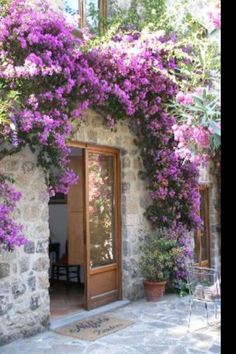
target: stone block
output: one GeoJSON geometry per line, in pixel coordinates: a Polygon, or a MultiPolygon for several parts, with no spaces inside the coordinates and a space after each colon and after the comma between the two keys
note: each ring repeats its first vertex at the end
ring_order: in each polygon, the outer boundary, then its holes
{"type": "Polygon", "coordinates": [[[6,277],[10,275],[10,264],[8,263],[0,263],[0,279],[6,277]]]}
{"type": "Polygon", "coordinates": [[[128,257],[129,256],[131,251],[130,246],[130,242],[126,241],[123,241],[123,255],[124,257],[128,257]]]}
{"type": "Polygon", "coordinates": [[[33,270],[40,271],[47,271],[49,267],[49,261],[48,257],[42,257],[38,258],[34,263],[33,266],[33,270]]]}
{"type": "Polygon", "coordinates": [[[131,170],[130,170],[126,172],[122,172],[122,177],[125,182],[129,182],[131,183],[137,180],[137,176],[135,172],[131,170]]]}
{"type": "Polygon", "coordinates": [[[49,281],[48,274],[47,274],[43,276],[39,275],[41,276],[38,276],[38,285],[40,289],[48,289],[49,287],[49,281]]]}
{"type": "Polygon", "coordinates": [[[40,296],[35,294],[31,296],[30,305],[30,309],[34,311],[35,310],[40,306],[40,296]]]}
{"type": "Polygon", "coordinates": [[[131,162],[129,157],[127,156],[125,156],[122,160],[122,168],[129,168],[131,166],[131,162]]]}
{"type": "Polygon", "coordinates": [[[96,132],[92,130],[91,130],[87,132],[87,136],[89,141],[96,143],[97,142],[97,138],[98,138],[97,132],[96,132]]]}
{"type": "Polygon", "coordinates": [[[131,215],[135,215],[139,213],[139,204],[138,200],[127,198],[127,203],[126,207],[127,209],[127,213],[131,215]]]}
{"type": "Polygon", "coordinates": [[[122,148],[121,150],[120,148],[121,156],[124,156],[128,154],[128,151],[126,149],[122,148]]]}
{"type": "Polygon", "coordinates": [[[10,285],[10,283],[9,282],[5,282],[1,281],[0,284],[0,295],[5,295],[9,293],[11,288],[10,285]]]}
{"type": "Polygon", "coordinates": [[[31,291],[34,291],[36,288],[36,277],[34,276],[30,276],[27,280],[28,289],[31,291]]]}
{"type": "Polygon", "coordinates": [[[125,182],[123,183],[122,184],[122,193],[124,193],[130,190],[130,183],[125,182]]]}
{"type": "Polygon", "coordinates": [[[38,241],[36,247],[36,253],[44,253],[44,254],[48,252],[48,241],[44,240],[42,241],[38,241]]]}
{"type": "Polygon", "coordinates": [[[25,174],[26,174],[35,170],[36,166],[36,163],[29,161],[25,161],[22,166],[22,169],[25,174]]]}
{"type": "MultiPolygon", "coordinates": [[[[19,186],[23,186],[24,190],[27,189],[29,188],[27,187],[30,187],[31,180],[31,176],[28,174],[24,174],[23,172],[17,176],[17,185],[19,186]]],[[[23,198],[25,197],[24,195],[23,198]]]]}
{"type": "Polygon", "coordinates": [[[4,315],[12,308],[13,304],[10,300],[10,297],[8,296],[0,295],[0,316],[4,315]]]}
{"type": "Polygon", "coordinates": [[[42,211],[41,214],[41,219],[42,221],[49,220],[49,210],[48,206],[45,206],[42,211]]]}
{"type": "Polygon", "coordinates": [[[17,268],[17,263],[13,263],[12,265],[11,263],[11,273],[15,275],[17,272],[18,266],[17,268]]]}
{"type": "Polygon", "coordinates": [[[39,217],[39,205],[35,203],[34,204],[34,205],[31,203],[25,206],[23,211],[24,219],[28,221],[32,221],[37,222],[37,221],[39,217]]]}
{"type": "Polygon", "coordinates": [[[27,272],[29,269],[29,257],[25,257],[19,260],[20,270],[21,273],[27,272]]]}
{"type": "Polygon", "coordinates": [[[16,160],[12,159],[7,160],[3,161],[2,165],[4,170],[8,173],[9,172],[14,172],[14,173],[18,171],[19,170],[20,162],[16,160]]]}
{"type": "Polygon", "coordinates": [[[50,316],[48,315],[44,315],[41,319],[41,320],[40,322],[43,327],[48,328],[49,328],[50,322],[50,316]]]}
{"type": "Polygon", "coordinates": [[[130,215],[128,214],[124,221],[124,222],[126,226],[130,226],[139,225],[140,219],[138,214],[136,215],[134,214],[130,215]]]}
{"type": "Polygon", "coordinates": [[[25,284],[18,281],[12,284],[12,292],[14,299],[15,299],[24,294],[26,290],[26,286],[25,284]]]}
{"type": "Polygon", "coordinates": [[[29,241],[24,247],[24,252],[28,254],[34,254],[35,252],[35,243],[33,241],[29,241]]]}

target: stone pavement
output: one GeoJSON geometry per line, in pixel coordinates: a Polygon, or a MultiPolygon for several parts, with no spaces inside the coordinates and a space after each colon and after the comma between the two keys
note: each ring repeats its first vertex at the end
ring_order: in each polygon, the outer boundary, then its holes
{"type": "Polygon", "coordinates": [[[177,295],[169,294],[164,296],[160,302],[148,302],[145,300],[141,300],[133,302],[124,307],[112,311],[112,315],[133,320],[134,324],[126,328],[112,334],[103,337],[92,342],[79,340],[71,337],[60,335],[52,331],[48,331],[30,338],[19,340],[4,346],[0,347],[0,354],[111,354],[157,354],[220,353],[220,319],[215,320],[213,309],[210,307],[210,318],[211,324],[207,325],[204,304],[195,304],[193,308],[192,319],[189,333],[187,332],[189,301],[189,297],[180,298],[177,295]]]}

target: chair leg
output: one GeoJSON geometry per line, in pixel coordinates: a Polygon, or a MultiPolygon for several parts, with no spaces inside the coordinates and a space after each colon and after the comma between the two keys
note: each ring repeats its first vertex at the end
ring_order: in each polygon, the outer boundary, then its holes
{"type": "Polygon", "coordinates": [[[188,326],[188,330],[186,331],[189,331],[191,318],[192,313],[192,309],[193,301],[192,298],[190,301],[189,314],[188,326]]]}
{"type": "Polygon", "coordinates": [[[215,320],[216,319],[218,318],[217,309],[217,304],[214,304],[215,320]]]}
{"type": "Polygon", "coordinates": [[[77,269],[77,275],[78,283],[80,283],[80,266],[78,266],[77,269]]]}
{"type": "Polygon", "coordinates": [[[208,307],[206,302],[205,301],[205,306],[207,317],[207,324],[209,324],[209,320],[208,311],[208,307]]]}
{"type": "Polygon", "coordinates": [[[54,281],[54,277],[55,267],[56,266],[52,265],[51,274],[51,285],[53,285],[54,281]]]}

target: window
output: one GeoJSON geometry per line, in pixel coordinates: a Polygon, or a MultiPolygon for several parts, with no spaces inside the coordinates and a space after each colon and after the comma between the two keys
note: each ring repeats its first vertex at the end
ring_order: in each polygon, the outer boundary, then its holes
{"type": "Polygon", "coordinates": [[[207,186],[200,186],[200,211],[199,209],[200,216],[203,222],[203,229],[201,230],[196,230],[194,236],[195,245],[194,250],[194,260],[197,265],[205,267],[210,267],[210,239],[209,216],[209,187],[207,186]]]}
{"type": "Polygon", "coordinates": [[[89,27],[92,32],[97,32],[101,31],[104,32],[105,28],[104,19],[108,18],[107,17],[107,0],[64,0],[64,12],[72,14],[78,14],[79,16],[78,25],[80,28],[85,27],[89,27]]]}

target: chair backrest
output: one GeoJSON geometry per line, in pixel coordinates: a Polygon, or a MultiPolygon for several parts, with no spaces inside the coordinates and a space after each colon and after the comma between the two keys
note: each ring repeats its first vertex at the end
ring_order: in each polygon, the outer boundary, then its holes
{"type": "Polygon", "coordinates": [[[188,280],[188,284],[190,292],[194,299],[202,301],[213,301],[211,302],[219,301],[221,297],[220,280],[220,276],[218,271],[212,268],[209,268],[193,266],[187,270],[188,280]]]}

